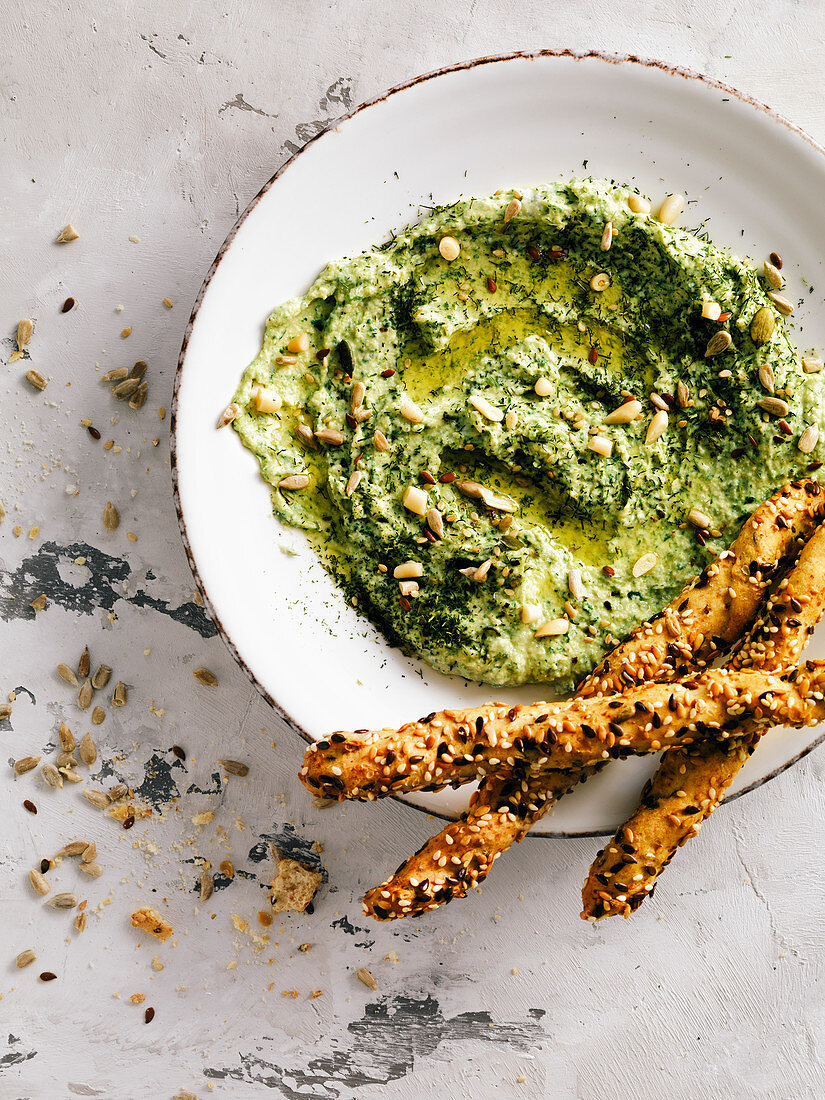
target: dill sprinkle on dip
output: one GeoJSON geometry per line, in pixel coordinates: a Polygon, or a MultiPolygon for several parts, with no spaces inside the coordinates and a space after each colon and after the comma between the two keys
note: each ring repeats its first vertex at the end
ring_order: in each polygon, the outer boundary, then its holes
{"type": "MultiPolygon", "coordinates": [[[[803,292],[777,254],[753,265],[683,226],[686,196],[673,190],[647,198],[616,182],[581,178],[457,201],[432,210],[367,253],[332,261],[303,296],[273,306],[259,353],[211,415],[256,456],[278,522],[301,529],[357,613],[368,616],[392,643],[442,672],[495,684],[538,683],[564,693],[595,667],[611,644],[664,605],[734,539],[756,502],[825,459],[825,372],[819,348],[797,352],[790,338],[794,304],[803,292]]],[[[116,397],[133,398],[136,376],[112,378],[116,397]]],[[[210,687],[209,670],[195,670],[200,683],[210,687]]]]}

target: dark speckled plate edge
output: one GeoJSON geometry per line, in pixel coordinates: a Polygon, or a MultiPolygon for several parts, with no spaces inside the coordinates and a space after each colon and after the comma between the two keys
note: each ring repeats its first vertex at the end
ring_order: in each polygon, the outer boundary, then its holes
{"type": "MultiPolygon", "coordinates": [[[[194,303],[184,334],[174,380],[170,421],[170,460],[174,503],[185,553],[197,587],[224,643],[257,690],[293,731],[310,744],[314,740],[261,684],[238,650],[212,604],[199,572],[188,536],[179,492],[177,454],[177,422],[179,393],[188,345],[198,313],[214,274],[244,221],[276,181],[307,148],[362,111],[421,83],[444,75],[485,65],[517,60],[548,58],[568,58],[577,61],[593,60],[615,65],[631,64],[654,69],[700,83],[734,97],[760,111],[798,136],[825,157],[825,149],[798,126],[760,101],[724,83],[691,70],[664,62],[629,54],[613,54],[596,51],[575,51],[567,49],[546,49],[487,56],[456,63],[419,76],[393,87],[334,120],[291,156],[265,184],[241,214],[225,239],[209,269],[194,303]]],[[[785,763],[724,800],[727,804],[765,784],[801,760],[825,740],[825,732],[785,763]]],[[[545,839],[566,839],[599,837],[612,834],[612,826],[599,830],[530,832],[527,836],[545,839]]],[[[446,821],[455,819],[399,798],[405,805],[446,821]]]]}

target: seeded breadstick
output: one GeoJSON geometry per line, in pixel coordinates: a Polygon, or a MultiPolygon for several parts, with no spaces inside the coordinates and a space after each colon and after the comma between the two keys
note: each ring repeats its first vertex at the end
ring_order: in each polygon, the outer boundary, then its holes
{"type": "MultiPolygon", "coordinates": [[[[680,846],[697,834],[704,820],[716,809],[736,775],[752,754],[765,728],[748,722],[742,725],[740,736],[726,743],[712,742],[666,752],[656,775],[644,788],[640,806],[616,834],[611,844],[599,853],[590,870],[583,889],[583,919],[593,921],[609,915],[631,915],[652,892],[661,873],[680,846]]],[[[761,618],[733,660],[732,667],[771,670],[798,660],[816,624],[825,612],[825,526],[819,526],[801,553],[796,565],[771,597],[761,618]]]]}
{"type": "MultiPolygon", "coordinates": [[[[752,514],[728,553],[716,560],[699,580],[690,582],[662,613],[638,629],[605,658],[596,671],[579,686],[581,695],[609,688],[620,691],[629,682],[668,681],[689,667],[706,664],[714,655],[714,647],[732,643],[753,618],[768,583],[781,564],[794,558],[801,540],[806,539],[825,510],[825,496],[814,481],[806,479],[780,489],[752,514]],[[670,648],[664,643],[663,628],[670,648]],[[683,660],[687,651],[693,658],[683,660]]],[[[593,769],[548,770],[537,777],[507,768],[483,778],[467,812],[428,841],[387,880],[364,897],[364,912],[381,920],[432,909],[483,880],[496,858],[521,838],[564,795],[593,773],[593,769]],[[457,861],[466,867],[460,878],[450,874],[446,863],[457,861]]]]}
{"type": "Polygon", "coordinates": [[[729,737],[750,717],[761,726],[802,726],[825,708],[817,698],[808,699],[808,683],[822,671],[825,680],[825,663],[810,662],[807,670],[791,666],[774,673],[751,670],[712,669],[682,682],[646,685],[616,696],[512,707],[494,704],[458,712],[444,711],[425,722],[410,723],[399,731],[388,730],[334,735],[330,740],[317,742],[307,750],[300,778],[309,789],[329,798],[370,800],[391,794],[461,785],[504,765],[520,764],[536,773],[545,767],[562,768],[567,760],[575,768],[712,739],[729,737]]]}

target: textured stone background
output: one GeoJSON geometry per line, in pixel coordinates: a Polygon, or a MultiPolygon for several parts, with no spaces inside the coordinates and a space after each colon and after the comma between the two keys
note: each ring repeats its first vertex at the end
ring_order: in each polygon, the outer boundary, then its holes
{"type": "Polygon", "coordinates": [[[130,687],[129,702],[97,728],[102,783],[130,782],[156,813],[127,833],[87,805],[75,787],[50,792],[37,777],[2,778],[0,850],[0,1095],[13,1098],[80,1096],[170,1098],[183,1087],[203,1097],[501,1097],[818,1096],[823,1095],[823,753],[720,813],[633,921],[586,927],[578,918],[578,890],[594,843],[529,840],[507,858],[479,894],[415,924],[378,928],[360,917],[359,895],[433,831],[425,816],[397,804],[317,810],[293,780],[302,747],[257,697],[196,604],[171,505],[166,407],[185,322],[205,271],[239,212],[289,153],[350,106],[420,72],[476,55],[549,46],[635,52],[700,69],[767,101],[825,142],[820,47],[825,23],[816,0],[664,3],[467,0],[281,0],[236,4],[6,0],[1,12],[0,133],[3,155],[0,291],[2,361],[7,363],[19,317],[36,318],[29,363],[4,367],[0,493],[8,514],[0,533],[0,614],[3,618],[1,695],[17,690],[13,718],[0,724],[4,760],[47,749],[62,717],[80,734],[88,727],[53,667],[77,660],[84,643],[130,687]],[[57,885],[89,899],[88,929],[78,937],[67,914],[45,909],[26,883],[26,869],[76,835],[96,838],[105,874],[89,881],[67,864],[52,873],[57,885]],[[256,917],[271,869],[268,841],[323,868],[326,877],[313,914],[274,923],[264,943],[256,917]],[[139,415],[115,404],[96,372],[139,358],[149,360],[150,400],[139,415]],[[145,900],[169,914],[177,933],[167,946],[137,941],[126,915],[145,900]],[[197,866],[229,855],[240,872],[204,906],[196,901],[197,866]],[[214,761],[227,754],[250,762],[249,779],[222,779],[214,761]],[[30,364],[52,379],[44,395],[33,394],[20,377],[30,364]],[[104,531],[101,510],[108,499],[121,509],[120,530],[104,531]],[[190,674],[200,664],[216,671],[219,689],[204,689],[190,674]],[[58,248],[53,237],[71,219],[82,239],[58,248]],[[38,963],[20,973],[12,958],[30,945],[38,963]],[[369,966],[379,984],[372,993],[353,974],[369,966]],[[104,438],[93,443],[80,419],[91,418],[104,438]],[[35,616],[28,603],[42,591],[50,604],[35,616]],[[71,293],[80,306],[64,317],[58,306],[71,293]],[[200,827],[191,818],[208,809],[216,818],[200,827]],[[168,751],[174,743],[187,750],[185,766],[168,751]],[[40,808],[33,818],[20,805],[28,795],[40,808]],[[59,975],[48,985],[36,981],[42,968],[59,975]]]}

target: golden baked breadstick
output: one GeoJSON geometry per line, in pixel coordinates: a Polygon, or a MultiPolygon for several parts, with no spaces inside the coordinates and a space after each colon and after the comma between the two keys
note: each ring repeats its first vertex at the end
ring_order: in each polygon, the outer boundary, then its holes
{"type": "Polygon", "coordinates": [[[825,709],[825,703],[810,694],[809,683],[825,676],[825,663],[808,662],[809,668],[787,667],[774,673],[751,670],[711,669],[688,679],[667,684],[651,684],[616,695],[508,708],[498,703],[461,711],[444,711],[398,730],[385,730],[354,734],[339,733],[308,748],[300,775],[307,788],[326,797],[366,800],[416,790],[435,790],[468,782],[501,766],[521,765],[537,774],[543,768],[581,767],[715,738],[728,739],[748,718],[762,726],[802,726],[825,709]]]}
{"type": "MultiPolygon", "coordinates": [[[[716,646],[730,645],[753,619],[767,586],[783,564],[794,559],[800,545],[825,513],[825,496],[814,481],[804,479],[781,489],[751,515],[727,555],[718,557],[698,580],[691,581],[660,615],[640,627],[613,651],[579,687],[579,693],[590,694],[601,689],[621,690],[629,679],[666,681],[692,666],[707,664],[716,654],[716,646]],[[663,644],[663,628],[672,649],[663,644]]],[[[466,812],[458,821],[449,823],[383,883],[366,894],[363,911],[379,919],[389,919],[433,909],[482,880],[498,856],[516,842],[565,794],[595,770],[587,768],[544,772],[538,777],[506,769],[484,777],[466,812]],[[459,858],[467,869],[457,880],[443,861],[448,848],[450,861],[459,858]]]]}
{"type": "MultiPolygon", "coordinates": [[[[653,891],[661,871],[668,865],[678,847],[697,834],[704,820],[717,808],[731,783],[756,747],[765,727],[745,723],[736,739],[725,743],[711,742],[666,752],[655,776],[645,785],[639,807],[597,856],[584,883],[582,919],[593,921],[611,915],[630,916],[653,891]]],[[[798,660],[815,626],[825,612],[825,524],[816,530],[798,557],[798,562],[772,595],[762,616],[731,663],[731,667],[773,670],[798,660]]]]}

